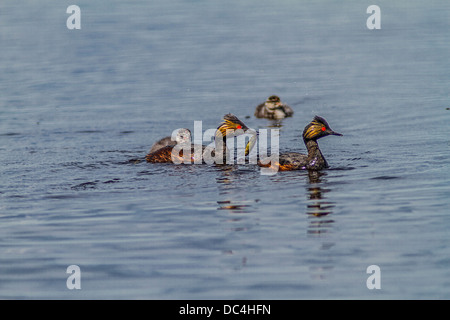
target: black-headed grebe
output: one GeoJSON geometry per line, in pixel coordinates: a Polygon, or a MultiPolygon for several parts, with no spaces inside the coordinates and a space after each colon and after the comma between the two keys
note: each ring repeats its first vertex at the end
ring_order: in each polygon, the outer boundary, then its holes
{"type": "Polygon", "coordinates": [[[170,136],[163,138],[158,141],[154,143],[149,152],[150,153],[167,146],[175,146],[176,144],[187,143],[191,141],[191,133],[189,129],[183,128],[179,128],[176,133],[175,140],[170,136]]]}
{"type": "Polygon", "coordinates": [[[204,157],[210,162],[213,157],[216,163],[221,164],[225,163],[230,156],[229,151],[226,144],[228,138],[238,136],[243,134],[247,132],[253,135],[247,144],[245,150],[245,155],[247,156],[253,147],[256,139],[257,134],[255,131],[251,130],[240,120],[233,114],[229,113],[224,116],[222,122],[217,129],[215,133],[214,142],[215,146],[214,150],[209,150],[210,146],[205,148],[204,157]]]}
{"type": "Polygon", "coordinates": [[[262,103],[256,107],[255,113],[255,117],[259,118],[278,119],[282,119],[286,117],[291,117],[294,113],[291,107],[281,102],[280,98],[276,95],[272,95],[265,101],[267,102],[262,103]]]}
{"type": "Polygon", "coordinates": [[[308,153],[307,155],[293,152],[285,153],[279,155],[278,163],[271,163],[265,164],[260,162],[259,160],[258,165],[264,167],[272,167],[280,171],[299,170],[320,170],[328,167],[328,164],[321,152],[317,143],[317,139],[330,135],[342,136],[342,134],[333,131],[323,117],[315,116],[313,120],[304,128],[303,135],[303,139],[307,149],[308,153]]]}
{"type": "MultiPolygon", "coordinates": [[[[223,117],[223,121],[217,129],[214,138],[214,143],[215,147],[200,145],[195,145],[191,144],[189,136],[189,142],[183,142],[174,146],[166,146],[146,155],[146,162],[159,163],[171,162],[184,163],[197,163],[201,161],[201,163],[225,163],[229,153],[229,151],[226,145],[226,138],[240,135],[245,133],[249,128],[233,114],[227,114],[223,117]],[[190,145],[190,152],[183,153],[183,149],[189,149],[190,145]],[[179,149],[174,150],[175,146],[179,149]],[[172,158],[173,155],[175,159],[172,158]]],[[[247,156],[253,144],[250,142],[254,139],[248,142],[245,152],[247,156]]]]}

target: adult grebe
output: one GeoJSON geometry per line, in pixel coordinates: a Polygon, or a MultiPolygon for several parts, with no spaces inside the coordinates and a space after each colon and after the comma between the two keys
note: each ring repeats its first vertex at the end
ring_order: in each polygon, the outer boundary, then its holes
{"type": "Polygon", "coordinates": [[[277,163],[266,163],[259,161],[257,165],[264,167],[271,167],[280,171],[297,170],[320,170],[328,167],[328,164],[321,152],[318,145],[317,140],[320,138],[330,135],[342,136],[342,134],[333,131],[323,117],[315,116],[313,120],[304,128],[303,135],[303,139],[307,149],[308,153],[307,155],[294,152],[285,153],[280,155],[277,163]]]}
{"type": "Polygon", "coordinates": [[[272,95],[263,103],[257,106],[254,115],[258,118],[278,119],[282,119],[286,117],[291,117],[294,113],[293,109],[289,106],[281,102],[280,98],[276,95],[272,95]]]}

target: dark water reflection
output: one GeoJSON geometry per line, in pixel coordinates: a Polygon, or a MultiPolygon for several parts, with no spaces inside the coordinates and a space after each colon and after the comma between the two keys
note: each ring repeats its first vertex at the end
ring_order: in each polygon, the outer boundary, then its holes
{"type": "Polygon", "coordinates": [[[382,11],[382,30],[371,31],[365,27],[367,5],[358,1],[295,2],[213,1],[171,1],[131,2],[111,0],[106,11],[102,2],[81,3],[83,30],[70,31],[65,26],[65,8],[52,1],[0,1],[0,33],[0,178],[0,298],[80,298],[230,299],[375,298],[450,298],[449,193],[449,116],[448,108],[450,27],[449,22],[450,2],[441,1],[438,5],[407,1],[378,1],[382,11]],[[255,166],[195,166],[151,165],[142,160],[153,142],[177,128],[191,126],[195,120],[202,120],[205,128],[216,128],[220,117],[229,112],[236,114],[248,127],[280,129],[280,151],[305,151],[301,136],[304,126],[317,114],[325,117],[345,137],[320,141],[320,146],[331,168],[322,172],[285,172],[263,177],[255,166]],[[255,106],[274,93],[295,109],[293,117],[274,122],[253,117],[255,106]],[[75,262],[86,272],[81,293],[65,289],[65,268],[75,262]],[[383,269],[382,290],[376,293],[365,288],[366,266],[376,263],[383,269]]]}
{"type": "Polygon", "coordinates": [[[327,171],[308,171],[308,183],[306,189],[307,202],[306,213],[308,216],[309,224],[307,230],[307,236],[314,239],[320,240],[321,244],[318,248],[318,257],[309,267],[310,274],[313,279],[326,279],[334,269],[335,262],[331,256],[331,250],[337,244],[326,236],[332,232],[335,221],[332,216],[335,203],[327,199],[331,190],[327,185],[327,171]]]}
{"type": "Polygon", "coordinates": [[[243,173],[243,171],[235,166],[231,165],[216,165],[215,168],[219,174],[216,179],[220,200],[217,200],[218,207],[217,210],[227,210],[231,213],[238,213],[243,214],[253,212],[255,211],[254,204],[258,202],[258,199],[250,199],[238,200],[240,192],[247,187],[248,181],[248,174],[243,173]]]}
{"type": "Polygon", "coordinates": [[[327,194],[331,189],[323,187],[326,186],[326,179],[327,173],[319,171],[308,171],[308,177],[309,183],[306,189],[307,201],[307,206],[306,213],[311,217],[310,226],[308,232],[310,234],[321,234],[327,232],[331,227],[334,221],[328,215],[332,214],[335,206],[334,202],[327,201],[327,194]]]}
{"type": "Polygon", "coordinates": [[[247,204],[243,204],[235,203],[229,200],[226,200],[222,201],[217,201],[218,205],[219,205],[218,210],[229,210],[236,213],[245,213],[249,212],[249,208],[251,208],[251,206],[247,204]]]}

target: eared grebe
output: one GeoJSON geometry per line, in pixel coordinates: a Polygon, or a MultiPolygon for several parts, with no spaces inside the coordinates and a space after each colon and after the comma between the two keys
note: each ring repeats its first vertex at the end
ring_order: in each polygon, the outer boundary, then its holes
{"type": "Polygon", "coordinates": [[[173,141],[173,137],[169,136],[161,139],[158,141],[154,143],[149,152],[150,153],[167,146],[175,146],[176,144],[187,143],[191,141],[191,133],[189,129],[183,128],[181,128],[176,131],[176,135],[174,140],[173,141]]]}
{"type": "MultiPolygon", "coordinates": [[[[209,146],[191,144],[190,135],[189,136],[189,140],[183,140],[175,146],[168,145],[146,155],[146,162],[157,163],[175,162],[180,163],[224,163],[229,155],[229,151],[226,145],[226,139],[232,137],[244,134],[249,128],[233,114],[228,114],[223,117],[223,121],[217,129],[214,138],[214,143],[215,147],[209,146]],[[186,150],[190,149],[190,152],[183,153],[183,149],[186,150]]],[[[245,155],[248,155],[254,143],[254,138],[247,143],[245,151],[245,155]]]]}
{"type": "Polygon", "coordinates": [[[328,167],[328,164],[321,152],[317,143],[317,139],[330,135],[342,136],[342,134],[333,131],[323,117],[315,116],[313,120],[306,126],[303,132],[303,139],[307,149],[308,153],[307,155],[293,152],[285,153],[279,155],[278,163],[264,163],[258,162],[258,165],[264,167],[272,167],[280,171],[299,170],[320,170],[328,167]]]}
{"type": "Polygon", "coordinates": [[[291,107],[281,102],[280,98],[275,95],[271,95],[266,101],[257,106],[254,114],[257,118],[280,119],[287,117],[291,117],[294,113],[291,107]]]}

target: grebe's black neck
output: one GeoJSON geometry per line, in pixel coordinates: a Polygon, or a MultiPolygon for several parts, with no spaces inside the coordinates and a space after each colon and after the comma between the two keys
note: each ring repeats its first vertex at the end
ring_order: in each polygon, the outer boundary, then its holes
{"type": "Polygon", "coordinates": [[[321,151],[319,147],[318,143],[316,139],[310,139],[304,141],[308,152],[307,160],[308,164],[311,168],[313,168],[319,165],[323,165],[324,168],[328,167],[328,164],[321,151]]]}

